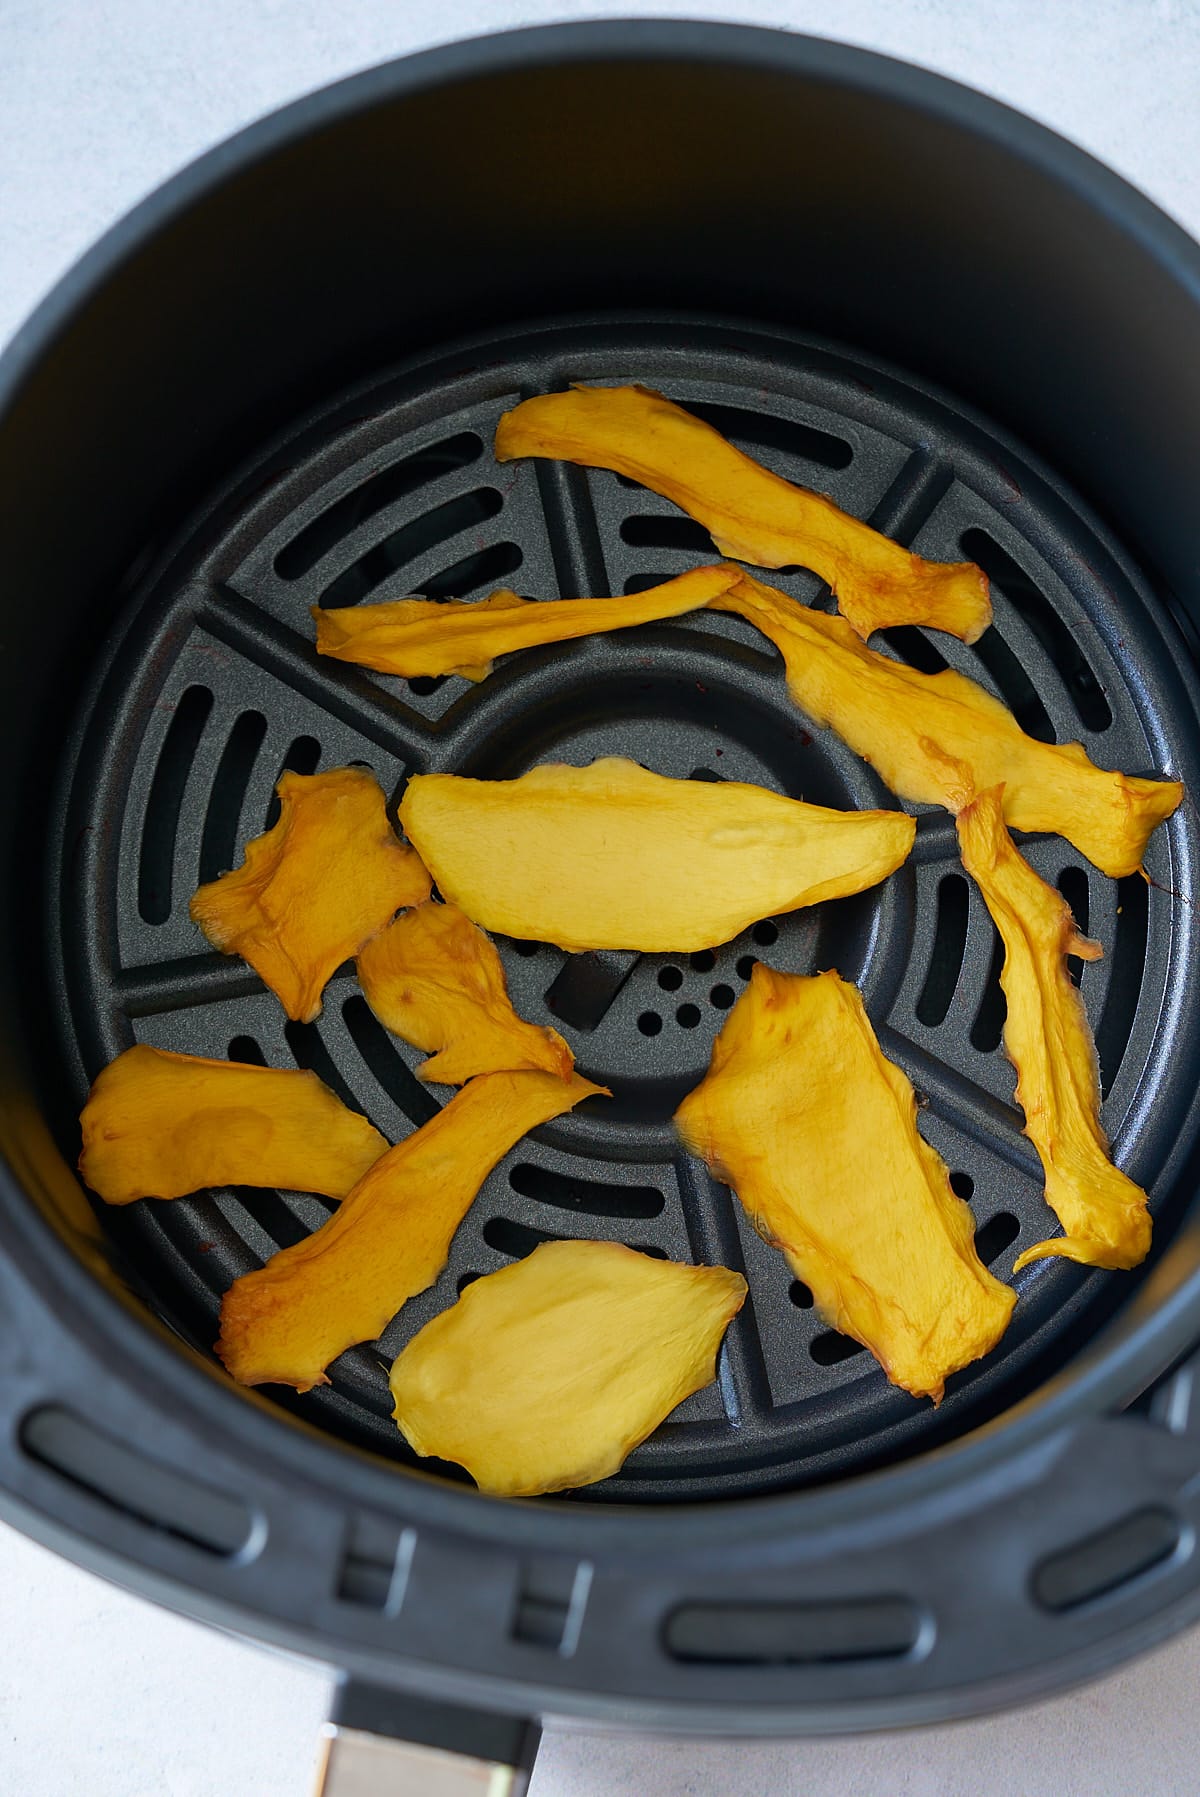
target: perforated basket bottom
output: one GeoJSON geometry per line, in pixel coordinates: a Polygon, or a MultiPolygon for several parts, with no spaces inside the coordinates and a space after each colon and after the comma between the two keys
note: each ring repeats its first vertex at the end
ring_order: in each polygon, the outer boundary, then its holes
{"type": "MultiPolygon", "coordinates": [[[[271,820],[279,772],[366,763],[395,798],[414,770],[510,776],[538,762],[621,753],[674,777],[751,780],[798,798],[845,807],[893,803],[873,771],[792,707],[772,647],[741,621],[708,614],[510,658],[488,682],[385,679],[316,658],[308,609],[411,594],[478,596],[501,582],[534,597],[633,592],[715,555],[706,534],[665,502],[614,476],[534,463],[497,467],[489,450],[496,420],[518,397],[578,380],[651,382],[698,411],[764,462],[933,558],[973,557],[991,575],[997,624],[974,649],[914,630],[890,632],[886,650],[922,668],[960,667],[1003,697],[1034,736],[1082,740],[1100,763],[1197,778],[1178,643],[1141,578],[1076,502],[1000,435],[893,375],[807,344],[722,325],[604,321],[472,344],[400,372],[296,430],[196,520],[185,545],[147,584],[98,665],[61,780],[67,811],[53,822],[62,858],[47,913],[63,923],[51,946],[75,1100],[104,1062],[130,1043],[311,1068],[395,1141],[448,1096],[414,1079],[418,1056],[375,1023],[348,967],[332,980],[317,1024],[291,1025],[244,964],[210,953],[187,917],[187,898],[271,820]]],[[[919,806],[915,854],[883,887],[857,898],[765,921],[714,954],[568,957],[542,944],[500,941],[511,992],[523,1015],[563,1030],[584,1072],[616,1093],[526,1138],[485,1183],[436,1285],[406,1306],[380,1343],[343,1355],[327,1388],[287,1403],[312,1421],[398,1461],[409,1455],[389,1416],[386,1363],[468,1281],[554,1236],[594,1236],[746,1271],[752,1298],[730,1332],[716,1385],[690,1399],[591,1499],[715,1497],[829,1477],[920,1449],[996,1411],[1058,1363],[1137,1282],[1046,1262],[1020,1276],[1016,1318],[996,1354],[952,1380],[940,1412],[891,1389],[867,1353],[823,1325],[779,1255],[759,1241],[732,1196],[676,1148],[669,1121],[757,958],[794,972],[834,966],[860,983],[883,1044],[927,1100],[921,1122],[977,1216],[979,1253],[1005,1277],[1020,1247],[1053,1231],[1002,1053],[998,941],[981,901],[960,870],[952,820],[919,806]]],[[[1118,1161],[1152,1185],[1172,1145],[1196,1049],[1196,1017],[1175,1001],[1192,979],[1177,900],[1196,846],[1189,806],[1150,845],[1150,881],[1103,879],[1060,839],[1031,840],[1026,850],[1108,952],[1082,972],[1118,1161]]],[[[102,1216],[140,1285],[178,1330],[207,1349],[227,1283],[324,1221],[330,1207],[307,1194],[225,1190],[102,1216]]],[[[831,603],[814,577],[797,570],[771,577],[807,603],[831,603]]]]}

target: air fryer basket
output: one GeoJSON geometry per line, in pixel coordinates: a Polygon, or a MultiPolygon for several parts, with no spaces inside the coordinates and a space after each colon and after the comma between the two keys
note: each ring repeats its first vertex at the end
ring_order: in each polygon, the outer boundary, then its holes
{"type": "MultiPolygon", "coordinates": [[[[307,608],[401,595],[629,593],[713,556],[706,534],[663,501],[610,474],[491,458],[496,418],[519,397],[579,380],[660,385],[764,461],[932,558],[972,557],[991,577],[997,623],[973,649],[915,629],[887,633],[886,649],[919,668],[960,667],[1002,696],[1034,737],[1082,741],[1100,763],[1200,782],[1190,478],[1200,461],[1200,253],[1144,201],[1046,132],[936,79],[836,46],[720,27],[631,25],[552,29],[458,47],[358,77],[253,129],[144,204],[54,294],[0,363],[0,539],[5,545],[5,1040],[0,1487],[16,1521],[153,1596],[332,1660],[361,1682],[532,1716],[553,1709],[652,1725],[748,1731],[865,1725],[964,1712],[1050,1689],[1174,1628],[1197,1607],[1193,1537],[1200,1465],[1187,1356],[1200,1332],[1196,1266],[1197,814],[1190,800],[1151,843],[1146,879],[1105,880],[1059,838],[1027,847],[1107,953],[1081,972],[1117,1159],[1152,1191],[1157,1246],[1136,1275],[1041,1263],[1021,1274],[1015,1321],[995,1354],[953,1380],[939,1411],[896,1392],[858,1345],[830,1331],[725,1190],[676,1148],[669,1121],[756,959],[796,972],[834,966],[860,983],[882,1041],[925,1099],[922,1124],[975,1210],[980,1254],[1001,1273],[1050,1223],[1003,1054],[996,932],[960,867],[951,819],[921,807],[912,861],[878,891],[768,921],[714,954],[566,956],[539,943],[499,943],[518,1009],[565,1031],[582,1069],[616,1095],[534,1132],[486,1182],[438,1282],[308,1396],[235,1391],[211,1362],[219,1298],[231,1279],[321,1223],[330,1207],[307,1194],[228,1190],[117,1213],[91,1207],[72,1174],[77,1108],[94,1073],[129,1042],[312,1068],[396,1140],[438,1105],[343,968],[315,1025],[291,1025],[245,964],[210,953],[187,917],[187,897],[269,822],[280,770],[368,764],[395,798],[413,771],[510,776],[540,761],[622,753],[678,777],[746,780],[843,808],[890,802],[873,770],[794,710],[771,646],[741,621],[709,614],[513,657],[487,682],[390,680],[316,658],[307,608]],[[384,1363],[469,1280],[557,1235],[598,1236],[747,1271],[752,1299],[730,1332],[716,1385],[690,1399],[614,1479],[570,1498],[521,1506],[483,1499],[451,1468],[415,1463],[390,1419],[384,1363]]],[[[814,576],[785,569],[778,583],[809,604],[832,604],[814,576]]]]}

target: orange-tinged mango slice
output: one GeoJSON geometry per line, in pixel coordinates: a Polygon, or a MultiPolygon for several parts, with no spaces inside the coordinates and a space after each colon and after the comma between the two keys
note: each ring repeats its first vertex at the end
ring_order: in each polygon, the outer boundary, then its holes
{"type": "Polygon", "coordinates": [[[733,1271],[657,1260],[609,1241],[557,1241],[539,1245],[528,1258],[471,1284],[453,1306],[426,1325],[393,1363],[390,1382],[398,1424],[415,1452],[463,1464],[483,1491],[506,1496],[531,1495],[586,1485],[614,1474],[627,1456],[685,1397],[713,1381],[720,1340],[745,1299],[746,1281],[733,1271]]]}
{"type": "Polygon", "coordinates": [[[1002,782],[1005,820],[1013,829],[1062,834],[1102,871],[1116,878],[1139,869],[1150,833],[1182,802],[1183,786],[1177,781],[1130,776],[1096,767],[1080,744],[1046,744],[1026,736],[1005,706],[954,669],[928,675],[891,660],[862,644],[844,620],[814,611],[745,574],[713,603],[747,618],[776,644],[784,658],[789,689],[801,708],[819,725],[827,725],[876,768],[891,790],[909,800],[943,805],[955,812],[987,788],[1002,782]]]}
{"type": "Polygon", "coordinates": [[[1005,826],[1001,790],[993,787],[959,814],[957,825],[964,866],[978,884],[1005,946],[1005,959],[1000,978],[1008,1006],[1004,1045],[1017,1070],[1017,1098],[1026,1116],[1025,1132],[1037,1149],[1045,1173],[1047,1201],[1062,1222],[1066,1235],[1030,1246],[1016,1260],[1015,1271],[1037,1259],[1054,1256],[1112,1269],[1139,1265],[1150,1248],[1151,1224],[1145,1192],[1112,1164],[1100,1116],[1100,1091],[1095,1047],[1081,999],[1067,972],[1067,956],[1098,959],[1100,946],[1078,935],[1069,907],[1058,891],[1046,884],[1015,847],[1005,826]]]}
{"type": "Polygon", "coordinates": [[[710,531],[720,554],[771,569],[800,563],[829,583],[847,620],[864,640],[876,629],[901,624],[923,624],[974,642],[992,621],[988,581],[972,563],[938,564],[923,559],[846,514],[825,497],[789,483],[739,451],[706,422],[647,387],[580,387],[527,399],[501,418],[494,444],[498,462],[534,455],[613,470],[670,499],[710,531]]]}
{"type": "Polygon", "coordinates": [[[478,781],[444,774],[411,779],[400,810],[403,824],[445,897],[488,930],[552,942],[567,950],[610,949],[687,952],[722,944],[758,918],[861,890],[882,880],[908,856],[915,828],[912,818],[897,812],[844,813],[804,804],[751,785],[673,780],[651,773],[629,760],[609,757],[582,769],[560,764],[536,767],[513,781],[478,781]]]}
{"type": "Polygon", "coordinates": [[[641,593],[621,597],[534,601],[501,589],[482,601],[435,601],[417,598],[331,610],[314,607],[318,653],[386,673],[408,677],[458,674],[477,682],[492,671],[495,657],[514,651],[670,618],[704,606],[737,578],[735,570],[714,566],[695,569],[641,593]]]}
{"type": "Polygon", "coordinates": [[[568,1080],[574,1064],[569,1046],[554,1029],[535,1026],[518,1017],[510,1001],[499,955],[489,938],[453,905],[429,901],[399,917],[358,953],[357,974],[371,1008],[389,1030],[421,1049],[437,1052],[416,1071],[422,1080],[459,1085],[482,1073],[540,1069],[568,1080]]]}
{"type": "Polygon", "coordinates": [[[280,1000],[290,1018],[307,1023],[320,1014],[322,989],[334,971],[390,920],[399,908],[419,904],[430,892],[430,878],[415,852],[397,839],[387,818],[385,796],[371,773],[354,767],[305,776],[285,771],[277,786],[282,812],[273,829],[247,843],[242,866],[199,888],[190,903],[191,916],[215,947],[246,959],[280,1000]]]}
{"type": "Polygon", "coordinates": [[[808,1285],[826,1322],[869,1347],[895,1385],[939,1402],[947,1376],[994,1348],[1007,1324],[1016,1298],[977,1259],[970,1209],[952,1191],[944,1162],[917,1130],[914,1092],[903,1072],[883,1056],[856,988],[831,972],[810,976],[782,974],[759,964],[715,1043],[709,1073],[675,1113],[683,1142],[732,1186],[759,1234],[782,1251],[795,1274],[808,1285]]]}
{"type": "Polygon", "coordinates": [[[605,1091],[575,1074],[568,1082],[546,1072],[484,1074],[465,1087],[431,1120],[379,1159],[348,1195],[332,1219],[311,1236],[274,1256],[265,1266],[236,1280],[224,1297],[217,1351],[232,1375],[244,1384],[279,1382],[303,1391],[326,1381],[324,1368],[350,1345],[376,1339],[407,1300],[434,1282],[446,1262],[452,1238],[490,1170],[527,1131],[605,1091]]]}
{"type": "Polygon", "coordinates": [[[121,1053],[95,1080],[81,1116],[83,1147],[78,1169],[89,1187],[110,1204],[126,1204],[143,1197],[174,1198],[206,1187],[232,1185],[280,1187],[342,1198],[389,1146],[366,1118],[348,1109],[311,1071],[275,1069],[204,1058],[137,1045],[121,1053]]]}

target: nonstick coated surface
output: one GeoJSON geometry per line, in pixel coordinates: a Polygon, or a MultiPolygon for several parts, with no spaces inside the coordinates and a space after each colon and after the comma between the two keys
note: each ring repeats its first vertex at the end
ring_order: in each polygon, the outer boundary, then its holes
{"type": "MultiPolygon", "coordinates": [[[[810,345],[719,325],[606,321],[475,343],[394,375],[297,430],[198,516],[184,546],[148,580],[94,676],[63,773],[65,866],[53,895],[55,979],[64,982],[72,1100],[129,1043],[312,1068],[395,1141],[449,1096],[414,1079],[421,1056],[382,1030],[346,966],[330,983],[316,1024],[293,1025],[244,963],[211,952],[186,913],[194,886],[239,862],[243,843],[272,821],[279,772],[365,763],[396,800],[409,773],[434,770],[507,778],[538,762],[625,754],[668,776],[747,780],[823,805],[870,807],[894,802],[872,770],[794,709],[772,646],[740,620],[710,614],[512,656],[479,688],[459,679],[398,681],[317,658],[308,608],[409,595],[479,596],[504,583],[531,597],[630,592],[716,557],[705,532],[666,502],[615,476],[532,462],[497,467],[489,450],[497,417],[520,397],[578,380],[650,382],[699,412],[765,463],[932,558],[974,558],[991,575],[996,624],[974,648],[914,629],[888,633],[886,650],[924,669],[957,666],[1006,699],[1031,735],[1082,742],[1100,764],[1200,781],[1174,633],[1141,577],[1079,504],[996,432],[876,367],[810,345]]],[[[583,1072],[615,1092],[523,1140],[486,1182],[434,1287],[410,1302],[379,1343],[342,1356],[326,1389],[281,1400],[338,1434],[401,1462],[409,1455],[390,1418],[386,1363],[465,1283],[554,1236],[591,1236],[746,1271],[752,1297],[730,1332],[717,1384],[693,1397],[589,1499],[723,1497],[824,1478],[915,1451],[996,1411],[1066,1357],[1139,1279],[1042,1262],[1019,1276],[1016,1317],[996,1353],[952,1380],[940,1412],[890,1387],[867,1352],[824,1326],[780,1256],[757,1239],[730,1193],[675,1147],[669,1118],[706,1066],[713,1038],[757,959],[793,972],[835,967],[860,983],[883,1045],[926,1099],[921,1122],[976,1214],[980,1255],[1004,1278],[1022,1247],[1054,1231],[1002,1051],[998,937],[959,863],[951,818],[914,806],[919,821],[910,863],[871,893],[762,922],[717,952],[688,956],[568,955],[538,943],[498,942],[517,1010],[566,1034],[583,1072]]],[[[1191,803],[1151,841],[1146,881],[1104,879],[1060,838],[1029,839],[1025,850],[1107,952],[1081,971],[1118,1162],[1152,1187],[1193,1087],[1198,1019],[1178,912],[1197,846],[1191,803]]],[[[103,1215],[133,1276],[183,1335],[208,1348],[228,1282],[323,1222],[331,1206],[309,1195],[233,1189],[103,1215]]],[[[806,602],[832,604],[816,577],[796,569],[767,577],[806,602]]],[[[1173,1222],[1156,1202],[1160,1244],[1173,1222]]]]}

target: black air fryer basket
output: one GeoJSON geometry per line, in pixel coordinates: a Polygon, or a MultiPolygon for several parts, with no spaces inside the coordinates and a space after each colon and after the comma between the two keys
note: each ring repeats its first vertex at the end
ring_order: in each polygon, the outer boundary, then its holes
{"type": "MultiPolygon", "coordinates": [[[[709,614],[510,657],[490,681],[389,680],[315,657],[308,607],[511,587],[536,597],[633,592],[714,556],[708,536],[669,504],[611,474],[491,457],[495,421],[518,397],[581,382],[647,381],[690,407],[764,462],[931,558],[976,560],[991,578],[996,624],[974,648],[914,628],[885,633],[887,650],[919,669],[962,668],[1002,697],[1033,737],[1082,741],[1100,764],[1177,775],[1200,794],[1195,486],[1200,463],[1200,251],[1145,200],[1047,131],[944,81],[850,49],[769,33],[690,25],[614,24],[518,33],[395,63],[300,102],[207,157],[137,209],[54,292],[0,362],[4,925],[0,1481],[7,1516],[77,1559],[178,1608],[332,1661],[348,1675],[343,1719],[517,1758],[517,1721],[552,1711],[646,1727],[742,1732],[847,1729],[963,1714],[1051,1691],[1161,1637],[1197,1612],[1200,1444],[1188,1357],[1198,1340],[1196,811],[1191,800],[1151,840],[1146,879],[1106,880],[1057,837],[1027,850],[1107,953],[1082,973],[1117,1160],[1152,1191],[1155,1251],[1134,1274],[1039,1262],[1016,1279],[1021,1302],[997,1352],[952,1380],[940,1410],[895,1391],[859,1345],[829,1330],[727,1191],[678,1150],[669,1121],[756,960],[794,972],[834,966],[860,984],[882,1043],[924,1098],[923,1125],[976,1214],[980,1256],[1000,1272],[1051,1223],[1003,1053],[998,941],[942,812],[919,807],[913,858],[879,890],[759,924],[722,950],[689,956],[582,955],[500,941],[517,1009],[565,1032],[583,1071],[616,1095],[536,1131],[487,1180],[438,1282],[308,1396],[236,1390],[211,1357],[220,1296],[231,1280],[324,1221],[324,1200],[236,1189],[115,1211],[93,1206],[74,1174],[79,1103],[99,1068],[132,1042],[313,1070],[396,1141],[440,1103],[342,970],[315,1025],[291,1024],[245,963],[207,951],[186,901],[270,821],[279,772],[365,763],[395,797],[413,771],[509,777],[540,761],[622,753],[675,777],[744,780],[845,809],[893,803],[874,771],[793,708],[771,645],[739,620],[709,614]],[[417,1464],[390,1419],[384,1363],[471,1278],[560,1235],[614,1238],[655,1254],[744,1268],[752,1296],[729,1334],[717,1384],[691,1398],[615,1478],[571,1497],[520,1505],[482,1498],[452,1468],[417,1464]]],[[[832,604],[813,575],[785,569],[778,583],[807,604],[832,604]]]]}

